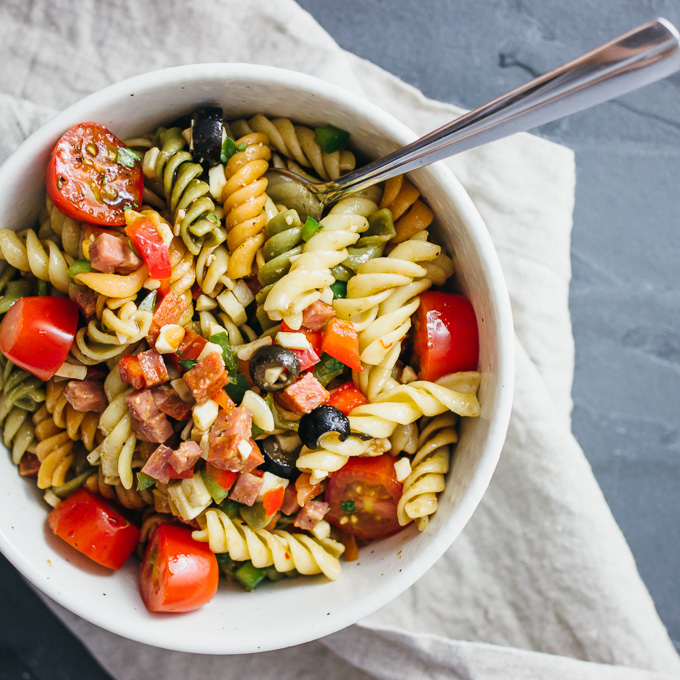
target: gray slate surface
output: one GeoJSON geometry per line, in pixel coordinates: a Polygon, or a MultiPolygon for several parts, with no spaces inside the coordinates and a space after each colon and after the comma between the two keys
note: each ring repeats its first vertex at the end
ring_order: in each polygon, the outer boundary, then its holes
{"type": "MultiPolygon", "coordinates": [[[[677,225],[680,214],[680,78],[675,77],[609,104],[541,128],[540,134],[575,149],[578,175],[572,251],[573,277],[570,300],[576,345],[573,425],[608,501],[636,557],[638,565],[673,639],[680,642],[680,591],[677,576],[680,559],[680,437],[677,414],[680,397],[680,241],[677,225]]],[[[382,66],[432,97],[472,108],[659,14],[680,25],[680,2],[669,0],[612,0],[559,2],[487,0],[473,3],[459,0],[298,0],[329,32],[341,46],[382,66]]],[[[1,557],[2,611],[13,611],[12,617],[0,617],[0,678],[45,679],[107,678],[82,647],[49,612],[1,557]]]]}

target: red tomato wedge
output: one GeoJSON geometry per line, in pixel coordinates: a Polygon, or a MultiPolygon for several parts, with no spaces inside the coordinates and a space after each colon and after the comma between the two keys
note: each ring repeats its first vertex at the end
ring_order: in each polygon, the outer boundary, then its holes
{"type": "Polygon", "coordinates": [[[48,195],[59,210],[75,220],[108,226],[116,226],[125,224],[124,212],[127,206],[138,207],[142,204],[143,181],[142,167],[137,155],[130,151],[120,139],[103,126],[92,122],[83,122],[73,127],[62,136],[52,152],[46,173],[46,187],[48,195]]]}
{"type": "Polygon", "coordinates": [[[363,371],[360,358],[358,335],[351,322],[334,318],[331,319],[323,333],[322,340],[322,351],[328,354],[354,370],[361,372],[363,371]]]}
{"type": "Polygon", "coordinates": [[[66,298],[41,296],[21,298],[13,304],[0,323],[0,349],[6,358],[16,365],[28,371],[42,380],[51,379],[67,357],[75,336],[78,320],[78,305],[66,298]]]}
{"type": "Polygon", "coordinates": [[[349,415],[352,410],[358,406],[368,403],[368,399],[365,396],[354,383],[350,381],[332,391],[329,400],[325,403],[342,411],[345,415],[349,415]]]}
{"type": "Polygon", "coordinates": [[[283,503],[285,493],[285,489],[280,486],[275,488],[271,489],[264,493],[262,500],[263,506],[267,517],[273,516],[281,507],[283,503]]]}
{"type": "Polygon", "coordinates": [[[420,296],[420,304],[413,321],[414,331],[414,346],[413,355],[414,363],[419,364],[419,379],[432,381],[454,372],[477,370],[479,356],[479,344],[477,323],[473,307],[469,300],[462,296],[443,292],[427,291],[420,296]]]}
{"type": "Polygon", "coordinates": [[[331,475],[326,489],[324,501],[331,507],[325,519],[346,533],[365,540],[385,537],[396,533],[402,529],[397,520],[397,504],[402,492],[402,484],[397,481],[394,466],[394,458],[387,453],[377,457],[352,457],[342,468],[331,475]]]}
{"type": "Polygon", "coordinates": [[[104,500],[86,489],[81,488],[59,504],[48,516],[48,524],[54,533],[80,552],[104,567],[116,570],[122,567],[136,547],[140,534],[139,530],[125,519],[104,500]]]}
{"type": "Polygon", "coordinates": [[[219,573],[217,559],[207,544],[194,541],[191,536],[192,530],[187,528],[169,524],[160,524],[152,536],[147,546],[140,574],[140,588],[142,599],[149,610],[155,612],[185,612],[198,609],[213,598],[217,590],[219,573]]]}
{"type": "Polygon", "coordinates": [[[150,276],[157,279],[168,279],[171,274],[171,265],[169,248],[164,242],[151,219],[137,213],[126,216],[127,224],[125,230],[135,248],[147,266],[150,276]]]}

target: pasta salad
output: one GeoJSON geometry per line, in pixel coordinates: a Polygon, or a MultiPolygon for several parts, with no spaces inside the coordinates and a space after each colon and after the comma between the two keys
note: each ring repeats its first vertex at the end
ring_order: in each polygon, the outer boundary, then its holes
{"type": "Polygon", "coordinates": [[[0,230],[0,351],[0,416],[4,441],[21,476],[34,478],[51,509],[47,522],[54,533],[101,566],[119,570],[135,551],[141,560],[140,592],[151,612],[193,611],[214,597],[220,575],[248,590],[288,577],[319,574],[337,580],[343,561],[356,559],[359,547],[415,524],[422,532],[436,511],[457,437],[457,418],[479,416],[478,332],[474,311],[467,298],[442,290],[454,273],[453,260],[429,237],[434,215],[413,183],[401,176],[337,202],[317,221],[268,193],[268,171],[279,167],[316,180],[334,179],[356,167],[347,132],[331,125],[314,128],[262,115],[227,122],[220,107],[206,105],[169,127],[123,141],[102,125],[85,121],[68,130],[54,148],[45,174],[46,200],[36,229],[0,230]]]}

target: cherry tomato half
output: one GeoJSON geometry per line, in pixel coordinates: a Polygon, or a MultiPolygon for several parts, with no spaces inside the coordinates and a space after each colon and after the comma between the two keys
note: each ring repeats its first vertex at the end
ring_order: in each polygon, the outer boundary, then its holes
{"type": "Polygon", "coordinates": [[[48,524],[54,533],[80,552],[104,567],[116,570],[121,568],[135,548],[139,539],[140,532],[104,500],[85,489],[81,488],[59,504],[48,516],[48,524]]]}
{"type": "Polygon", "coordinates": [[[109,226],[124,225],[124,210],[126,206],[140,206],[142,202],[143,180],[141,165],[136,155],[128,149],[123,142],[105,127],[91,122],[83,122],[69,129],[57,143],[52,153],[46,172],[46,187],[48,195],[60,211],[76,220],[109,226]]]}
{"type": "Polygon", "coordinates": [[[68,355],[76,332],[78,320],[78,306],[69,299],[46,296],[22,298],[12,305],[0,324],[0,349],[8,360],[43,380],[51,379],[68,355]]]}
{"type": "Polygon", "coordinates": [[[404,528],[398,524],[397,511],[397,504],[402,492],[402,484],[397,481],[394,466],[394,458],[387,453],[377,457],[352,457],[342,468],[331,475],[325,492],[325,501],[331,507],[325,519],[346,533],[362,539],[374,539],[392,535],[404,528]]]}
{"type": "Polygon", "coordinates": [[[149,541],[141,568],[140,581],[141,596],[148,609],[155,612],[184,612],[198,609],[212,599],[217,591],[219,571],[216,557],[207,545],[193,540],[191,536],[191,529],[169,524],[160,524],[149,541]]]}
{"type": "Polygon", "coordinates": [[[427,291],[420,296],[420,303],[413,322],[415,331],[414,342],[414,362],[419,364],[419,379],[432,381],[454,372],[477,370],[479,356],[479,346],[477,322],[472,305],[466,297],[443,292],[427,291]]]}

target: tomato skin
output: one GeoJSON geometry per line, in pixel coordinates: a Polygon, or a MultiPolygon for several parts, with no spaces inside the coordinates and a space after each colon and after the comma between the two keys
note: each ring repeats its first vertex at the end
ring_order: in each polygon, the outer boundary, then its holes
{"type": "Polygon", "coordinates": [[[122,567],[136,547],[140,534],[139,530],[116,511],[102,498],[85,489],[81,488],[59,504],[48,516],[48,524],[54,533],[80,552],[99,564],[116,571],[122,567]]]}
{"type": "Polygon", "coordinates": [[[192,611],[201,607],[213,598],[217,590],[219,573],[217,559],[207,544],[197,542],[191,538],[192,530],[187,528],[169,524],[160,524],[152,536],[147,546],[140,574],[140,592],[146,607],[152,612],[183,612],[192,611]]]}
{"type": "Polygon", "coordinates": [[[78,320],[78,306],[69,299],[46,296],[20,298],[6,313],[0,324],[0,349],[7,359],[16,365],[28,371],[42,380],[50,380],[67,357],[75,336],[78,320]]]}
{"type": "Polygon", "coordinates": [[[327,325],[322,337],[322,351],[333,357],[352,369],[363,373],[360,357],[358,335],[351,322],[333,318],[327,325]]]}
{"type": "Polygon", "coordinates": [[[125,148],[125,144],[104,126],[91,122],[83,122],[72,127],[60,138],[52,152],[46,173],[46,187],[48,195],[59,210],[75,220],[108,226],[119,226],[125,223],[124,210],[126,206],[142,205],[143,179],[141,163],[135,161],[132,168],[118,162],[118,149],[125,148]],[[97,153],[93,155],[88,151],[94,149],[97,153]]]}
{"type": "Polygon", "coordinates": [[[404,527],[399,525],[397,515],[397,503],[402,494],[402,484],[397,481],[394,466],[394,458],[388,454],[375,457],[352,457],[342,468],[331,475],[326,490],[324,500],[331,507],[325,519],[346,533],[360,539],[367,540],[386,537],[401,531],[404,527]],[[342,507],[349,502],[354,503],[355,509],[351,513],[342,507]]]}
{"type": "MultiPolygon", "coordinates": [[[[171,265],[169,248],[164,242],[151,219],[138,214],[135,219],[130,219],[130,215],[125,217],[130,221],[125,230],[135,248],[147,266],[150,276],[157,279],[168,279],[171,275],[171,265]]],[[[167,284],[169,293],[169,281],[167,284]]]]}
{"type": "Polygon", "coordinates": [[[368,403],[368,399],[365,396],[353,382],[349,381],[331,392],[327,405],[333,406],[341,411],[344,415],[349,415],[352,410],[357,407],[368,403]]]}
{"type": "Polygon", "coordinates": [[[477,323],[473,307],[469,300],[463,296],[434,291],[427,291],[420,296],[420,304],[415,316],[413,324],[415,330],[413,360],[419,364],[419,379],[433,381],[449,373],[477,370],[479,358],[479,344],[477,323]]]}

